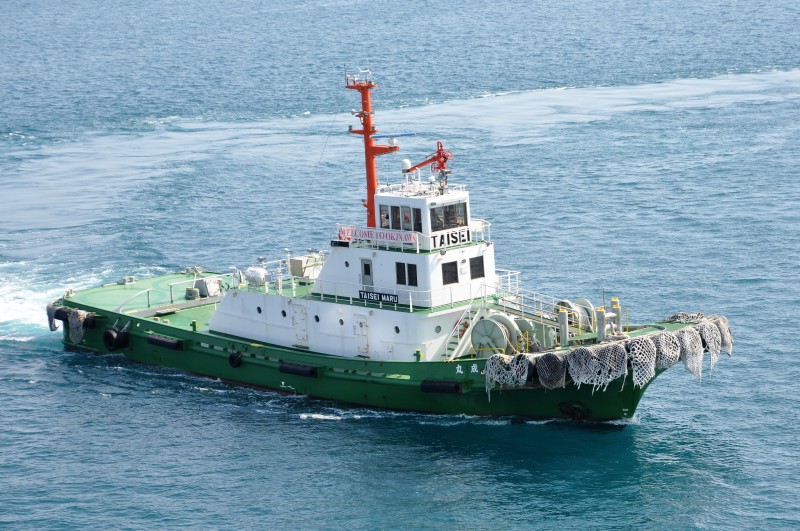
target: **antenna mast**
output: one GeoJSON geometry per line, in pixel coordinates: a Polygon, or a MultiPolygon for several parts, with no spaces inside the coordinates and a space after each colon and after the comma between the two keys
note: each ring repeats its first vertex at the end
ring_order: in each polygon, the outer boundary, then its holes
{"type": "Polygon", "coordinates": [[[378,183],[376,161],[376,157],[399,150],[399,146],[394,146],[375,144],[373,137],[379,130],[373,125],[373,113],[371,105],[371,90],[377,87],[377,84],[370,79],[370,70],[359,72],[365,74],[362,80],[359,75],[346,75],[346,88],[356,90],[361,94],[361,104],[362,108],[360,112],[354,110],[352,114],[361,120],[362,129],[354,129],[351,125],[348,132],[363,136],[364,140],[367,190],[367,196],[364,205],[367,210],[367,227],[376,227],[376,222],[374,196],[376,192],[378,183]]]}

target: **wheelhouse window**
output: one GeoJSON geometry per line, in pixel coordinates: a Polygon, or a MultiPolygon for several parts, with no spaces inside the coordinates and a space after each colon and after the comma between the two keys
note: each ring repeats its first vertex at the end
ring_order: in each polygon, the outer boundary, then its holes
{"type": "Polygon", "coordinates": [[[411,207],[406,206],[401,207],[402,221],[402,230],[411,231],[413,227],[412,219],[411,214],[411,207]]]}
{"type": "Polygon", "coordinates": [[[391,229],[397,230],[401,230],[401,223],[400,206],[391,206],[391,229]]]}
{"type": "Polygon", "coordinates": [[[389,217],[389,207],[386,205],[380,205],[380,227],[384,229],[390,228],[389,217]]]}
{"type": "Polygon", "coordinates": [[[467,208],[465,202],[434,207],[430,208],[431,228],[433,232],[461,227],[467,225],[467,208]]]}
{"type": "Polygon", "coordinates": [[[419,208],[413,208],[409,206],[379,205],[380,228],[396,230],[422,232],[422,210],[419,208]]]}
{"type": "Polygon", "coordinates": [[[481,278],[485,277],[484,262],[484,258],[482,254],[481,256],[470,258],[470,271],[471,279],[481,278]]]}
{"type": "Polygon", "coordinates": [[[422,220],[421,209],[417,208],[413,208],[413,227],[415,232],[422,232],[422,220]]]}
{"type": "Polygon", "coordinates": [[[450,262],[442,264],[443,282],[444,285],[458,283],[458,277],[457,262],[453,261],[454,262],[450,262]]]}

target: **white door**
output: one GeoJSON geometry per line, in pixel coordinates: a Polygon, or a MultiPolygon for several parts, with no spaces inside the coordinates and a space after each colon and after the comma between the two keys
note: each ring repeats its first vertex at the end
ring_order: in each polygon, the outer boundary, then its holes
{"type": "Polygon", "coordinates": [[[292,323],[296,333],[296,338],[298,341],[305,342],[307,341],[307,320],[306,307],[298,304],[293,305],[292,323]]]}
{"type": "Polygon", "coordinates": [[[369,259],[361,259],[361,265],[362,283],[365,289],[371,288],[373,285],[373,278],[372,261],[369,259]]]}
{"type": "Polygon", "coordinates": [[[359,354],[366,354],[369,352],[368,335],[368,324],[366,316],[360,315],[356,315],[355,318],[354,330],[356,338],[356,343],[359,354]]]}

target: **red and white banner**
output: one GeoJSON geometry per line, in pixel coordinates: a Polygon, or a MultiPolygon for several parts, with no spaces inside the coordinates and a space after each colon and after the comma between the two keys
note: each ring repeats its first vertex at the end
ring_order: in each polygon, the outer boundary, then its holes
{"type": "Polygon", "coordinates": [[[417,244],[417,233],[408,231],[399,231],[383,229],[359,227],[340,227],[338,233],[338,239],[343,241],[362,240],[367,240],[375,242],[392,242],[413,244],[417,244]]]}

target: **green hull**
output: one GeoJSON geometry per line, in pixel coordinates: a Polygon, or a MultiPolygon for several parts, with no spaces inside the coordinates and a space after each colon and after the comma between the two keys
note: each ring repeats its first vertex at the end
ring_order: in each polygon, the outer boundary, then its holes
{"type": "MultiPolygon", "coordinates": [[[[250,344],[236,339],[212,340],[200,333],[150,327],[148,331],[181,341],[181,350],[148,343],[146,334],[130,333],[128,346],[120,351],[129,359],[143,363],[168,367],[228,381],[313,397],[341,401],[364,406],[431,413],[603,420],[628,418],[633,415],[645,389],[635,388],[630,378],[613,381],[605,391],[593,391],[590,386],[575,387],[569,383],[563,388],[550,390],[537,386],[515,389],[494,389],[487,395],[483,373],[486,360],[473,360],[452,362],[382,362],[335,357],[266,345],[250,344]],[[462,365],[466,377],[459,379],[453,377],[455,365],[462,365]],[[233,368],[230,355],[241,356],[241,364],[233,368]],[[477,375],[469,376],[472,365],[477,365],[477,375]],[[288,371],[308,371],[308,375],[288,371]]],[[[69,347],[85,349],[100,353],[108,352],[102,341],[103,329],[87,330],[79,345],[72,343],[65,331],[64,343],[69,347]]]]}
{"type": "Polygon", "coordinates": [[[72,341],[68,323],[64,322],[63,341],[67,347],[88,350],[101,354],[116,351],[137,362],[163,366],[238,383],[371,407],[431,413],[538,418],[566,418],[578,420],[606,420],[631,418],[646,388],[636,388],[630,377],[612,381],[604,392],[585,385],[578,388],[568,380],[564,388],[546,389],[535,383],[522,388],[494,389],[487,395],[484,373],[486,359],[463,359],[450,362],[422,361],[418,362],[382,361],[317,354],[300,349],[253,343],[243,338],[227,337],[209,332],[207,325],[216,305],[203,300],[176,303],[164,286],[187,277],[177,274],[142,280],[133,285],[108,285],[72,294],[58,301],[60,308],[85,310],[92,316],[82,327],[83,336],[77,341],[72,341]],[[127,324],[127,342],[122,348],[112,345],[110,350],[102,335],[116,323],[118,329],[127,324]],[[149,302],[144,295],[136,296],[144,288],[152,288],[149,302]]]}

